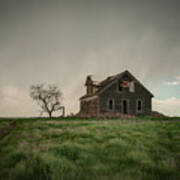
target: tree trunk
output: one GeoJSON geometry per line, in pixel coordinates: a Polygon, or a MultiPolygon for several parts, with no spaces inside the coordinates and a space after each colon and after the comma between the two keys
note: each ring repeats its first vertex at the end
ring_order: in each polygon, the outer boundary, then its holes
{"type": "Polygon", "coordinates": [[[65,107],[63,105],[62,109],[63,109],[62,115],[64,118],[65,114],[65,107]]]}
{"type": "Polygon", "coordinates": [[[52,117],[52,112],[48,112],[50,120],[52,117]]]}

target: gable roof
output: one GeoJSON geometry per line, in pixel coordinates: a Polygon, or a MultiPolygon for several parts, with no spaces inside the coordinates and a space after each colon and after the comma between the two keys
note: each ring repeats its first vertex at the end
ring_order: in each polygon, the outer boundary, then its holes
{"type": "Polygon", "coordinates": [[[122,76],[126,74],[130,76],[133,80],[140,84],[153,98],[155,96],[139,81],[128,71],[127,70],[123,72],[112,76],[107,77],[107,78],[96,85],[98,88],[98,90],[96,91],[97,92],[91,95],[87,95],[87,94],[81,97],[80,99],[83,99],[88,97],[97,96],[101,94],[103,92],[109,87],[117,80],[122,77],[122,76]]]}

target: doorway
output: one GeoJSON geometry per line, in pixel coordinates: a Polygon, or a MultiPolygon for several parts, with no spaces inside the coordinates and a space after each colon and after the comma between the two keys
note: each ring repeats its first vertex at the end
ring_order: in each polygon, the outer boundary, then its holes
{"type": "Polygon", "coordinates": [[[128,114],[128,101],[127,100],[123,100],[122,103],[122,113],[124,114],[128,114]]]}

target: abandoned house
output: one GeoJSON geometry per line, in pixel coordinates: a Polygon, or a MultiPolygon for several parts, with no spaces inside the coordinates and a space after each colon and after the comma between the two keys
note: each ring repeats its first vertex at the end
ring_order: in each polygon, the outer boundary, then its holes
{"type": "Polygon", "coordinates": [[[125,71],[121,73],[113,76],[108,77],[103,81],[98,83],[92,80],[92,76],[87,76],[85,85],[87,90],[85,95],[80,98],[80,110],[79,115],[84,116],[92,117],[103,116],[113,116],[130,115],[147,114],[151,114],[152,106],[151,102],[152,100],[153,94],[142,85],[129,71],[125,71]]]}

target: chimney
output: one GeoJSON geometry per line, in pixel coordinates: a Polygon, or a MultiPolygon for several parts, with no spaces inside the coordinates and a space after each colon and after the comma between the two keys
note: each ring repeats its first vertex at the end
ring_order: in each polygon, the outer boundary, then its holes
{"type": "Polygon", "coordinates": [[[85,85],[87,88],[87,95],[89,95],[93,94],[93,84],[92,75],[88,75],[86,79],[86,81],[85,85]]]}
{"type": "Polygon", "coordinates": [[[86,81],[85,85],[87,86],[88,85],[92,85],[93,83],[92,79],[92,75],[88,75],[86,79],[86,81]]]}

